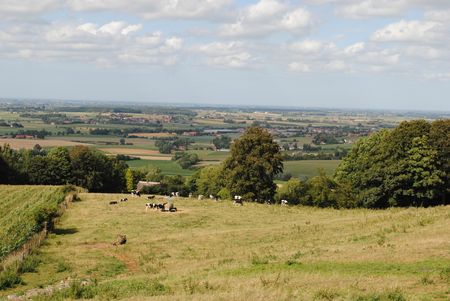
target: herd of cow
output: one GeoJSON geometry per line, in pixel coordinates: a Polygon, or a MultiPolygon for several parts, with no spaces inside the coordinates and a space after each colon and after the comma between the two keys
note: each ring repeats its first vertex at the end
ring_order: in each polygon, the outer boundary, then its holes
{"type": "MultiPolygon", "coordinates": [[[[173,192],[169,197],[165,197],[169,199],[169,204],[167,210],[166,208],[166,204],[167,206],[168,202],[162,203],[146,203],[145,206],[146,211],[149,209],[159,210],[165,212],[176,212],[177,208],[173,205],[172,197],[178,197],[180,193],[176,192],[173,192]]],[[[117,201],[111,201],[110,200],[109,205],[116,205],[120,202],[127,202],[129,198],[124,198],[117,201]]],[[[141,197],[141,194],[139,190],[132,190],[130,194],[134,197],[141,197]]],[[[151,200],[155,198],[155,195],[150,195],[146,197],[148,198],[146,199],[151,200]]]]}
{"type": "MultiPolygon", "coordinates": [[[[172,212],[176,212],[177,208],[173,204],[172,197],[179,197],[179,192],[172,192],[170,196],[164,197],[169,200],[169,202],[161,203],[146,203],[145,206],[146,211],[149,209],[172,212]],[[166,209],[166,204],[169,204],[168,208],[166,209]]],[[[233,204],[237,206],[243,206],[243,200],[241,196],[235,194],[233,204]]],[[[130,194],[134,197],[141,197],[141,194],[139,190],[132,190],[130,194]]],[[[110,201],[109,204],[112,205],[118,204],[120,202],[125,202],[129,199],[125,198],[118,201],[110,201]]],[[[288,205],[288,200],[281,200],[281,205],[288,205]]],[[[218,201],[219,199],[213,195],[209,195],[209,198],[218,201]]],[[[150,200],[155,198],[155,195],[149,195],[146,199],[150,200]]],[[[198,200],[202,200],[204,197],[204,195],[198,195],[198,200]]],[[[192,194],[189,194],[189,198],[192,198],[192,194]]]]}

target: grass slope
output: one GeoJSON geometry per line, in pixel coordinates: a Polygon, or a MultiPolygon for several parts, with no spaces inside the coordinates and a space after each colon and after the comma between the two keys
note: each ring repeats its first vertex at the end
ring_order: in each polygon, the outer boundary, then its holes
{"type": "Polygon", "coordinates": [[[145,198],[132,198],[127,202],[111,207],[107,201],[120,199],[123,195],[93,194],[80,194],[82,201],[73,203],[40,253],[41,263],[36,273],[27,273],[23,277],[26,284],[6,293],[18,292],[58,282],[68,277],[95,279],[95,286],[58,293],[53,299],[60,300],[64,296],[74,298],[70,293],[79,292],[77,296],[94,297],[98,299],[158,300],[448,300],[450,275],[450,207],[373,210],[341,210],[247,204],[242,207],[234,207],[231,202],[220,202],[179,199],[175,205],[181,210],[176,213],[144,212],[145,198]],[[111,245],[118,233],[128,235],[127,245],[116,247],[111,245]]]}
{"type": "Polygon", "coordinates": [[[64,187],[58,186],[18,186],[0,185],[0,260],[10,253],[24,244],[32,235],[40,230],[44,221],[48,220],[49,217],[57,211],[58,204],[64,201],[65,195],[64,187]]]}

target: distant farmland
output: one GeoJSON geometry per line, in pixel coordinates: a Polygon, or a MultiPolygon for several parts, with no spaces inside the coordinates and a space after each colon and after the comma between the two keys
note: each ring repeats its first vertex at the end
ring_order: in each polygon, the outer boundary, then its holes
{"type": "Polygon", "coordinates": [[[9,144],[11,148],[16,149],[32,149],[37,143],[42,147],[48,147],[69,146],[73,146],[80,145],[91,146],[90,144],[70,141],[57,139],[22,139],[4,138],[0,138],[0,145],[9,144]]]}

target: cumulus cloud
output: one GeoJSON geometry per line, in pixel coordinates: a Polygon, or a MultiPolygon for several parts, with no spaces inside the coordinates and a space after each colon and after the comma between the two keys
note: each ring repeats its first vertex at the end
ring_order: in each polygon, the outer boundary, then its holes
{"type": "Polygon", "coordinates": [[[0,0],[0,17],[9,19],[22,18],[27,18],[39,15],[56,9],[62,5],[62,2],[57,0],[41,0],[37,1],[33,0],[0,0]]]}
{"type": "Polygon", "coordinates": [[[431,21],[408,21],[402,20],[398,22],[388,25],[383,28],[378,30],[372,35],[371,40],[378,42],[424,42],[433,40],[437,38],[439,23],[431,21]]]}
{"type": "Polygon", "coordinates": [[[364,42],[359,42],[345,46],[339,47],[334,43],[315,40],[304,40],[289,44],[285,47],[288,52],[283,55],[291,61],[287,63],[289,71],[308,72],[368,72],[392,69],[399,65],[401,56],[397,49],[384,49],[372,43],[368,45],[364,42]]]}
{"type": "Polygon", "coordinates": [[[193,48],[193,52],[200,54],[205,56],[205,61],[207,65],[219,67],[240,68],[249,67],[251,63],[255,61],[255,59],[250,53],[247,48],[245,44],[241,42],[237,42],[236,41],[223,43],[224,42],[214,42],[212,43],[199,45],[193,48]]]}
{"type": "Polygon", "coordinates": [[[80,24],[55,22],[48,24],[40,24],[32,27],[24,25],[14,27],[0,31],[0,57],[46,60],[80,61],[98,63],[102,65],[112,65],[123,62],[129,63],[172,64],[177,58],[182,48],[182,39],[178,37],[164,37],[161,32],[142,33],[142,24],[129,24],[123,21],[113,21],[105,24],[84,23],[80,24]]]}
{"type": "Polygon", "coordinates": [[[395,17],[400,16],[412,9],[433,10],[441,10],[450,8],[450,1],[444,0],[307,0],[308,3],[322,5],[334,5],[336,14],[343,17],[353,19],[360,19],[384,17],[395,17]]]}
{"type": "Polygon", "coordinates": [[[169,19],[197,19],[210,18],[220,16],[224,14],[226,8],[232,4],[232,0],[149,0],[129,0],[125,1],[121,0],[67,0],[67,6],[74,11],[115,11],[132,13],[146,19],[160,19],[164,18],[169,19]]]}
{"type": "Polygon", "coordinates": [[[297,34],[303,34],[309,31],[315,23],[312,15],[307,9],[300,7],[293,7],[284,2],[277,0],[262,0],[244,8],[240,11],[236,20],[232,23],[224,24],[220,29],[220,35],[230,37],[263,37],[273,33],[282,31],[297,34]]]}

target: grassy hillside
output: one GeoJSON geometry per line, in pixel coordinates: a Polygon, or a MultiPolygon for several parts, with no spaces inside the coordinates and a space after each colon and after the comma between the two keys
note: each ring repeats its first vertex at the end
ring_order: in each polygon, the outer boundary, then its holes
{"type": "Polygon", "coordinates": [[[106,300],[127,298],[131,300],[177,300],[446,300],[450,297],[450,207],[373,210],[341,210],[247,204],[242,207],[234,207],[231,202],[200,201],[183,199],[176,202],[179,213],[164,213],[144,210],[145,198],[134,198],[115,206],[108,205],[108,201],[120,199],[123,195],[93,194],[81,194],[82,201],[73,204],[63,217],[55,232],[41,249],[40,264],[36,273],[27,273],[23,277],[26,284],[2,294],[12,293],[56,283],[68,277],[91,280],[93,284],[85,288],[75,286],[54,296],[55,301],[67,297],[93,297],[106,300]],[[116,247],[111,244],[118,234],[127,234],[127,245],[116,247]]]}
{"type": "Polygon", "coordinates": [[[43,222],[56,213],[59,203],[63,202],[65,197],[65,188],[60,186],[16,186],[0,185],[0,260],[10,253],[21,246],[35,233],[41,230],[43,222]]]}

